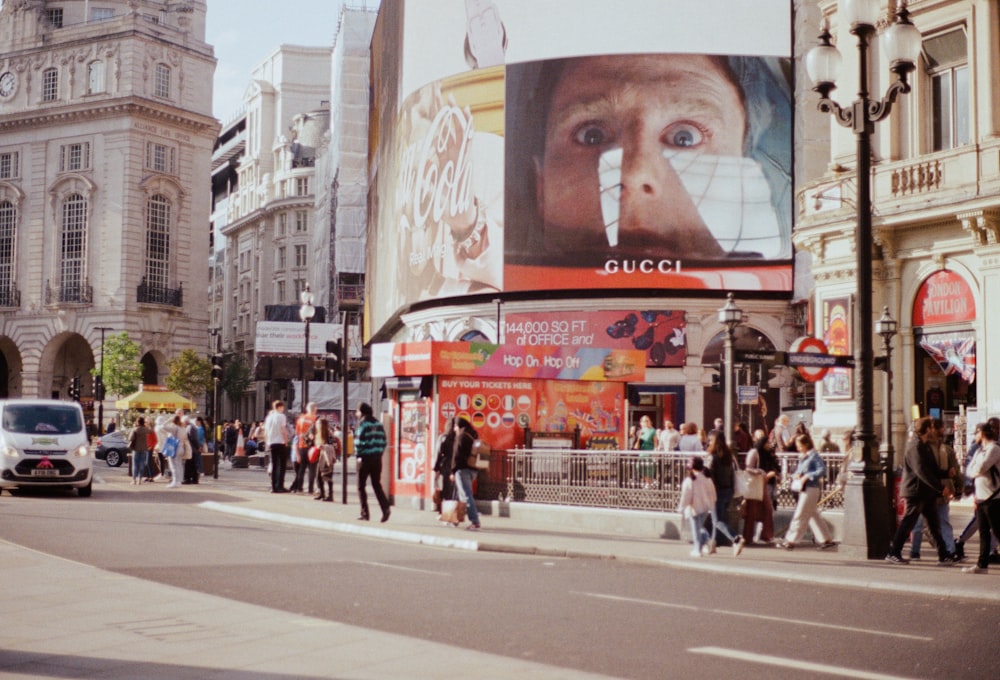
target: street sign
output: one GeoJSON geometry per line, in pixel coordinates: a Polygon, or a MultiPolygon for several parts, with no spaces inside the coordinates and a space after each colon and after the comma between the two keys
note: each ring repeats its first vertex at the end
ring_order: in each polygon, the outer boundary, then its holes
{"type": "Polygon", "coordinates": [[[769,351],[735,350],[734,355],[735,361],[739,363],[769,363],[777,365],[781,365],[785,363],[786,353],[779,351],[769,351]]]}
{"type": "Polygon", "coordinates": [[[832,364],[821,360],[817,363],[810,363],[811,358],[829,358],[827,347],[823,341],[813,337],[806,336],[799,338],[793,342],[788,353],[788,365],[796,367],[801,377],[810,382],[817,382],[824,377],[832,364]],[[796,364],[792,363],[794,355],[800,363],[796,364]]]}
{"type": "Polygon", "coordinates": [[[793,367],[827,368],[836,367],[854,367],[854,358],[846,355],[834,355],[805,352],[789,352],[787,356],[787,365],[793,367]]]}
{"type": "Polygon", "coordinates": [[[738,404],[743,405],[753,405],[758,403],[759,395],[759,387],[755,385],[745,386],[742,385],[737,387],[737,396],[738,404]]]}

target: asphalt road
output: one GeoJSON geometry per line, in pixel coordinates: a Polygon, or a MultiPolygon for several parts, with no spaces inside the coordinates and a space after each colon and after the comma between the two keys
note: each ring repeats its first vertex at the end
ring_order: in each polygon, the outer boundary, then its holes
{"type": "Polygon", "coordinates": [[[561,559],[457,551],[354,537],[227,516],[196,507],[201,501],[233,502],[219,485],[192,495],[149,486],[137,494],[109,485],[89,500],[55,492],[0,498],[0,538],[45,552],[124,574],[285,611],[557,666],[626,678],[712,677],[830,677],[994,678],[1000,675],[992,653],[999,616],[993,605],[883,594],[590,559],[561,559]]]}

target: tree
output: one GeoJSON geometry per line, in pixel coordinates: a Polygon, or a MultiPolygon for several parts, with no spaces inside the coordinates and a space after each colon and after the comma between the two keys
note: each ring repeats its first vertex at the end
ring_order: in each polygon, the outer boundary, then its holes
{"type": "Polygon", "coordinates": [[[250,388],[253,380],[251,368],[245,358],[238,354],[228,354],[225,359],[223,376],[220,382],[221,389],[233,400],[241,398],[250,388]]]}
{"type": "Polygon", "coordinates": [[[165,380],[166,386],[172,390],[193,399],[211,391],[213,387],[213,380],[211,374],[211,363],[207,358],[200,356],[194,349],[186,349],[167,363],[169,372],[165,380]]]}
{"type": "MultiPolygon", "coordinates": [[[[142,377],[142,367],[139,360],[141,349],[140,344],[130,339],[127,331],[108,337],[104,343],[103,356],[103,382],[106,392],[121,397],[137,391],[142,377]]],[[[101,374],[101,368],[98,364],[90,373],[95,377],[101,374]]]]}

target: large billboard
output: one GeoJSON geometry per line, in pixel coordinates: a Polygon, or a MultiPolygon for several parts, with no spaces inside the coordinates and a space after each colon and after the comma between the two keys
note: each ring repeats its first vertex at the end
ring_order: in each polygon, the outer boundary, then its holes
{"type": "Polygon", "coordinates": [[[385,0],[373,44],[391,45],[398,60],[372,60],[377,123],[371,151],[368,319],[373,332],[410,305],[430,300],[511,291],[608,289],[717,290],[789,292],[792,286],[791,203],[792,116],[791,49],[791,4],[785,0],[573,0],[385,0]]]}

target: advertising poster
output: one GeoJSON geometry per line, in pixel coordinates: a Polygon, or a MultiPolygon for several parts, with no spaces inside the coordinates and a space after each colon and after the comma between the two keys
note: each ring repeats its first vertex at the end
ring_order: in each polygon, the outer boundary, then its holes
{"type": "MultiPolygon", "coordinates": [[[[852,354],[851,341],[852,315],[851,299],[848,295],[840,298],[831,298],[823,302],[823,340],[830,355],[846,356],[852,354]]],[[[844,367],[830,367],[823,379],[823,395],[829,399],[850,399],[852,395],[852,384],[851,369],[844,367]]]]}
{"type": "Polygon", "coordinates": [[[434,452],[428,442],[429,432],[429,424],[426,401],[421,398],[409,401],[401,401],[400,406],[399,442],[397,449],[397,459],[394,469],[396,476],[394,490],[398,493],[407,491],[422,496],[429,487],[434,452]]]}
{"type": "Polygon", "coordinates": [[[686,364],[686,336],[684,312],[664,310],[617,310],[579,313],[563,312],[545,312],[511,313],[506,316],[503,337],[503,342],[521,346],[550,345],[560,346],[620,348],[637,350],[646,353],[646,367],[680,367],[686,364]]]}
{"type": "Polygon", "coordinates": [[[497,292],[602,289],[792,291],[791,194],[792,123],[791,6],[786,0],[674,0],[670,2],[583,0],[386,0],[372,42],[399,59],[373,59],[372,88],[377,103],[371,123],[367,304],[367,337],[417,302],[497,292]]]}
{"type": "Polygon", "coordinates": [[[447,376],[439,379],[438,390],[442,432],[452,417],[463,417],[470,421],[484,440],[494,448],[509,449],[524,444],[524,427],[537,432],[572,432],[578,424],[581,429],[581,446],[585,446],[594,436],[606,444],[609,440],[621,445],[624,410],[624,386],[619,383],[597,383],[565,381],[485,379],[447,376]]]}

